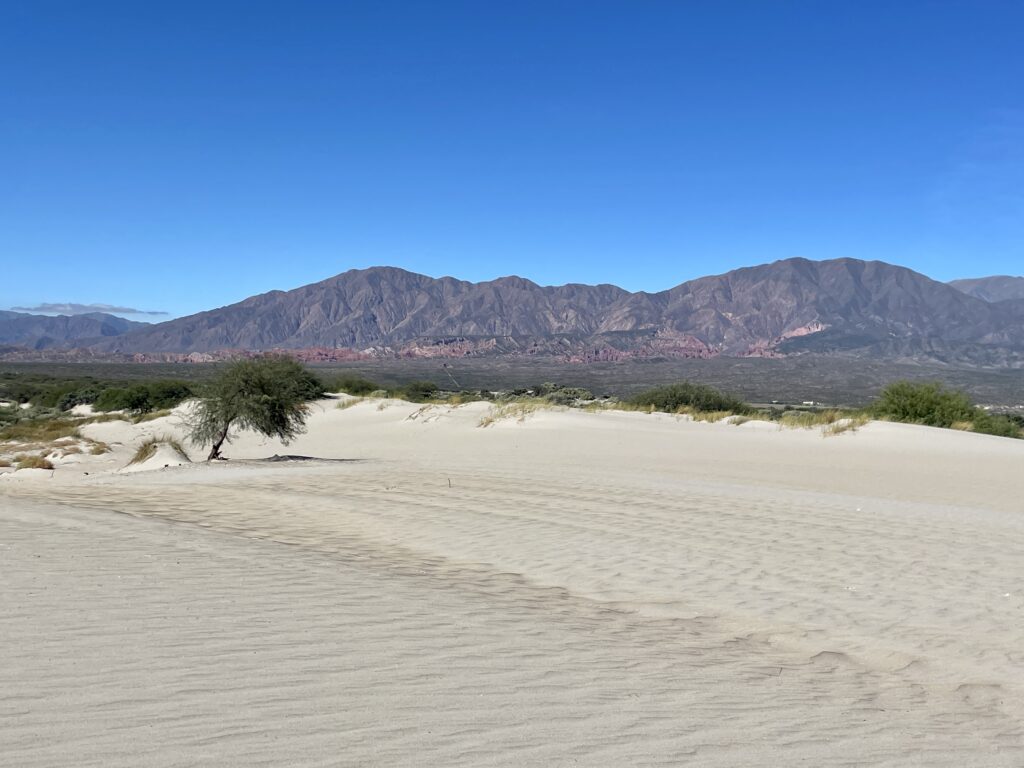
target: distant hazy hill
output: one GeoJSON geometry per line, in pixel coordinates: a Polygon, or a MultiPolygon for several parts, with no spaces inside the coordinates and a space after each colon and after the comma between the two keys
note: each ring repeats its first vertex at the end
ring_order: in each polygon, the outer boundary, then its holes
{"type": "Polygon", "coordinates": [[[1024,299],[1024,277],[1002,276],[992,276],[980,278],[955,280],[948,284],[974,297],[991,302],[995,302],[1013,299],[1024,299]]]}
{"type": "Polygon", "coordinates": [[[0,343],[39,350],[62,348],[105,337],[117,336],[131,331],[148,327],[146,323],[133,322],[116,316],[102,313],[91,313],[69,316],[49,316],[7,311],[0,311],[0,343]]]}
{"type": "Polygon", "coordinates": [[[543,287],[515,276],[475,284],[448,277],[437,279],[388,267],[355,270],[286,292],[272,291],[229,306],[154,325],[92,344],[96,350],[126,352],[199,352],[233,348],[248,349],[330,347],[420,352],[436,344],[454,344],[458,354],[510,351],[544,353],[601,354],[604,349],[669,356],[775,354],[798,351],[835,352],[875,356],[917,356],[1000,364],[1024,350],[1024,317],[1019,308],[990,303],[900,266],[846,259],[819,262],[791,259],[691,281],[658,293],[632,293],[611,285],[543,287]]]}

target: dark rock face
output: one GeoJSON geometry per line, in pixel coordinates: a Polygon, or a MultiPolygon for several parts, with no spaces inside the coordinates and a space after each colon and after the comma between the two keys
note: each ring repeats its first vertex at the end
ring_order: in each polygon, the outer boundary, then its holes
{"type": "Polygon", "coordinates": [[[91,313],[69,316],[49,316],[7,311],[0,311],[0,344],[7,344],[39,350],[65,348],[107,337],[113,337],[135,330],[149,327],[149,324],[130,321],[116,316],[103,313],[91,313]]]}
{"type": "Polygon", "coordinates": [[[768,355],[807,351],[889,356],[923,356],[1002,363],[1024,352],[1024,312],[1009,303],[987,302],[900,266],[846,259],[819,262],[791,259],[691,281],[658,293],[631,293],[611,285],[543,287],[516,276],[475,284],[447,277],[436,279],[394,268],[355,270],[287,292],[274,291],[225,307],[147,327],[89,344],[93,349],[111,352],[204,352],[222,349],[247,349],[333,347],[399,352],[448,345],[459,354],[516,352],[601,354],[607,348],[622,353],[639,350],[664,356],[768,355]]]}
{"type": "Polygon", "coordinates": [[[1002,276],[993,276],[980,278],[955,280],[948,284],[961,291],[977,298],[990,302],[998,302],[1008,300],[1024,300],[1024,277],[1002,276]]]}

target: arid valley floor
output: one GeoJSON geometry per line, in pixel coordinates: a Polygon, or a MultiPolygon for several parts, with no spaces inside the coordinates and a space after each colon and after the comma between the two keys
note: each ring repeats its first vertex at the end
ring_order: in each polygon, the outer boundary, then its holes
{"type": "Polygon", "coordinates": [[[1024,441],[879,422],[834,437],[755,421],[736,426],[656,414],[549,410],[480,426],[490,405],[434,406],[367,400],[344,409],[328,399],[316,403],[307,434],[288,447],[247,434],[228,446],[229,462],[168,466],[162,453],[133,473],[122,471],[144,436],[182,434],[176,415],[136,425],[115,421],[90,425],[83,432],[113,446],[106,456],[76,456],[54,470],[4,470],[0,480],[0,762],[12,766],[679,766],[1021,766],[1024,756],[1024,441]],[[265,461],[276,454],[316,460],[265,461]]]}

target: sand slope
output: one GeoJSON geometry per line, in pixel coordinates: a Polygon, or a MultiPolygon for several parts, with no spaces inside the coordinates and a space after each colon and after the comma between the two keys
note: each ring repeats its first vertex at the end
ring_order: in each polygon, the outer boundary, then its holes
{"type": "MultiPolygon", "coordinates": [[[[1024,761],[1024,442],[883,423],[833,438],[750,423],[735,427],[633,413],[544,412],[479,428],[486,405],[443,408],[367,401],[341,411],[326,400],[302,439],[288,447],[245,435],[227,451],[233,462],[125,474],[59,466],[52,478],[0,481],[0,574],[6,586],[0,602],[0,733],[11,765],[680,765],[1021,765],[1024,761]],[[278,453],[357,461],[253,461],[278,453]]],[[[109,433],[95,437],[122,443],[127,453],[136,437],[109,433]]],[[[171,434],[170,423],[138,426],[171,434]]],[[[90,429],[137,429],[111,422],[90,429]]]]}

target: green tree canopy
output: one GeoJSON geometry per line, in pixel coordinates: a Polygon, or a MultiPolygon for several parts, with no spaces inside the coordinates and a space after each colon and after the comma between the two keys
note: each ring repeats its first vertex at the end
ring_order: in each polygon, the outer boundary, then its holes
{"type": "Polygon", "coordinates": [[[249,429],[269,437],[276,437],[286,444],[304,431],[309,401],[323,394],[323,385],[316,377],[293,359],[278,354],[254,359],[237,361],[226,367],[210,385],[205,395],[199,398],[190,420],[190,440],[197,445],[212,444],[208,460],[220,458],[223,444],[230,441],[232,429],[249,429]]]}

